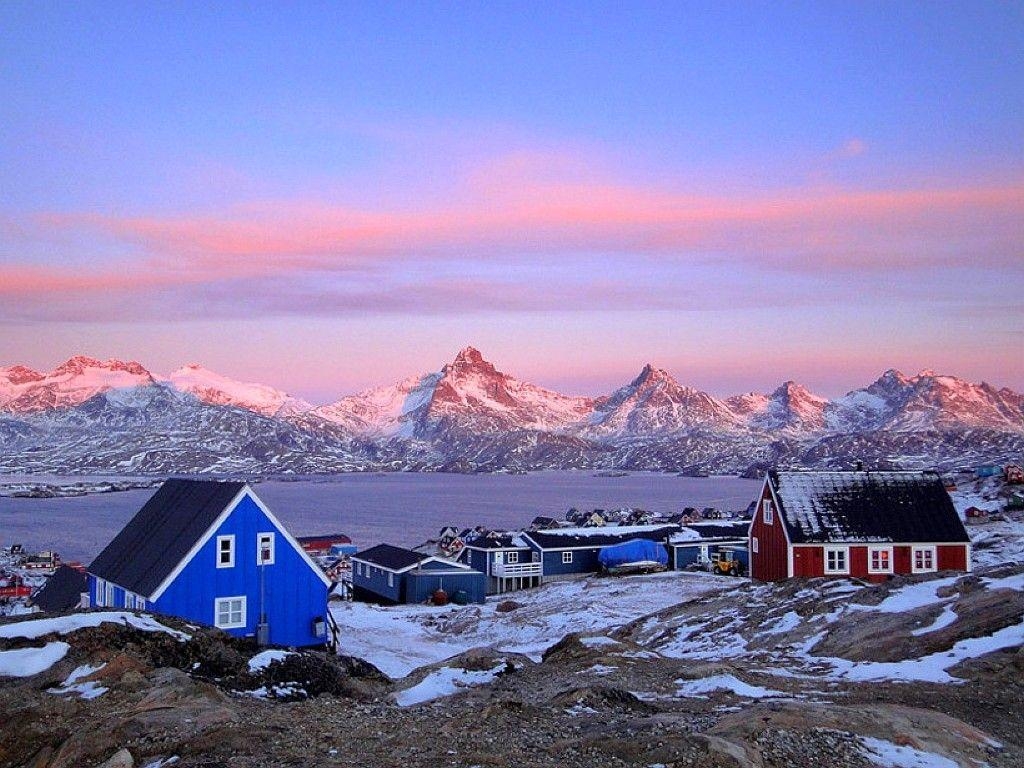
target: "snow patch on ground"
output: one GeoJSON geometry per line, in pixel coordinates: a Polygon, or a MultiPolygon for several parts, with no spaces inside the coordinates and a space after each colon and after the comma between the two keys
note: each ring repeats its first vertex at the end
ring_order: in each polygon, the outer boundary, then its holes
{"type": "Polygon", "coordinates": [[[64,658],[71,646],[63,642],[51,642],[40,648],[28,648],[0,651],[0,677],[29,677],[45,671],[64,658]]]}
{"type": "Polygon", "coordinates": [[[291,655],[296,655],[292,652],[279,650],[267,650],[257,654],[249,660],[248,667],[250,672],[258,672],[264,669],[275,661],[280,661],[291,655]]]}
{"type": "Polygon", "coordinates": [[[129,626],[143,631],[168,633],[179,640],[189,640],[189,635],[166,626],[147,614],[138,615],[128,612],[112,611],[106,612],[84,613],[45,619],[24,621],[0,626],[0,639],[23,638],[32,639],[51,634],[67,635],[83,628],[99,627],[105,621],[129,626]]]}
{"type": "Polygon", "coordinates": [[[958,763],[950,759],[940,755],[915,749],[911,747],[898,745],[892,742],[871,737],[860,737],[864,747],[863,755],[875,764],[884,768],[958,768],[958,763]]]}
{"type": "Polygon", "coordinates": [[[63,682],[59,687],[49,689],[49,693],[60,695],[73,693],[78,694],[80,698],[90,700],[98,697],[107,692],[108,688],[101,686],[96,681],[79,681],[103,668],[106,664],[92,665],[87,665],[78,666],[63,682]]]}
{"type": "Polygon", "coordinates": [[[407,707],[455,694],[468,688],[489,684],[499,672],[506,668],[503,661],[490,670],[476,671],[446,667],[431,672],[418,684],[394,694],[398,706],[407,707]]]}
{"type": "Polygon", "coordinates": [[[694,680],[676,679],[675,683],[679,686],[676,696],[696,698],[708,698],[705,694],[722,690],[731,692],[738,696],[749,698],[787,697],[784,692],[748,684],[730,674],[721,674],[694,680]]]}
{"type": "Polygon", "coordinates": [[[957,614],[951,605],[948,604],[943,607],[942,613],[930,625],[916,629],[911,632],[911,636],[920,636],[934,632],[953,624],[958,618],[957,614]]]}

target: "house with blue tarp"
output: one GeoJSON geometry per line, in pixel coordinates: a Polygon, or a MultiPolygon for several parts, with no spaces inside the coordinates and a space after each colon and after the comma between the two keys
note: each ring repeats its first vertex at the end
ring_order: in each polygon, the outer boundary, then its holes
{"type": "Polygon", "coordinates": [[[168,479],[88,567],[88,590],[90,606],[153,611],[220,628],[236,636],[252,637],[264,644],[301,647],[327,643],[327,596],[330,580],[246,483],[172,479],[168,479]]]}
{"type": "Polygon", "coordinates": [[[690,523],[681,527],[678,532],[669,537],[667,544],[670,556],[671,568],[678,570],[707,566],[720,552],[727,549],[749,570],[748,536],[750,525],[750,521],[715,521],[690,523]]]}
{"type": "Polygon", "coordinates": [[[425,603],[441,590],[449,600],[459,603],[484,603],[486,594],[486,576],[467,564],[387,544],[381,544],[359,552],[351,557],[353,597],[358,600],[388,604],[411,603],[425,603]]]}
{"type": "Polygon", "coordinates": [[[557,580],[601,571],[599,556],[601,549],[636,539],[644,539],[664,545],[670,535],[680,530],[678,525],[664,525],[616,526],[562,528],[539,531],[528,531],[521,534],[533,550],[540,553],[543,581],[557,580]]]}
{"type": "Polygon", "coordinates": [[[522,535],[517,533],[486,533],[467,540],[459,556],[460,560],[487,577],[487,595],[540,586],[543,575],[540,552],[532,548],[522,535]]]}

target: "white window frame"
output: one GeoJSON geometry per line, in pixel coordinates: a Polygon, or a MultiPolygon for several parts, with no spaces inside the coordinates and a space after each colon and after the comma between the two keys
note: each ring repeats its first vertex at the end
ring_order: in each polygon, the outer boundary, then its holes
{"type": "Polygon", "coordinates": [[[563,551],[561,559],[562,564],[571,564],[573,561],[573,552],[569,551],[563,551]]]}
{"type": "Polygon", "coordinates": [[[506,563],[511,564],[517,564],[519,561],[519,552],[508,552],[506,555],[506,563]]]}
{"type": "Polygon", "coordinates": [[[115,593],[115,587],[113,583],[109,582],[105,582],[104,587],[104,599],[103,605],[106,607],[114,607],[115,593]]]}
{"type": "Polygon", "coordinates": [[[774,525],[774,508],[771,499],[762,499],[762,518],[765,525],[774,525]]]}
{"type": "Polygon", "coordinates": [[[234,567],[235,561],[235,535],[223,535],[216,538],[216,565],[217,569],[234,567]],[[222,562],[222,553],[227,552],[229,556],[229,562],[222,562]],[[229,545],[227,550],[224,549],[225,542],[229,545]]]}
{"type": "Polygon", "coordinates": [[[233,596],[214,599],[214,626],[223,629],[232,629],[245,628],[247,621],[247,600],[245,595],[233,596]],[[235,613],[230,604],[235,601],[240,601],[240,619],[237,621],[232,621],[231,616],[235,613]],[[227,622],[221,623],[221,605],[228,602],[227,622]]]}
{"type": "Polygon", "coordinates": [[[256,557],[257,565],[273,565],[275,561],[276,549],[276,538],[274,532],[258,532],[256,540],[256,557]],[[269,559],[265,560],[260,559],[264,541],[269,542],[269,559]]]}
{"type": "Polygon", "coordinates": [[[893,547],[889,546],[877,547],[868,547],[868,572],[871,574],[893,574],[893,558],[894,556],[893,547]],[[886,553],[887,567],[881,568],[876,568],[873,563],[873,557],[877,554],[886,553]]]}
{"type": "Polygon", "coordinates": [[[824,547],[823,560],[824,573],[827,575],[848,575],[850,571],[850,555],[848,546],[832,546],[830,547],[824,547]],[[843,568],[829,568],[829,557],[830,553],[842,554],[843,564],[843,568]]]}
{"type": "Polygon", "coordinates": [[[104,607],[105,580],[96,577],[95,586],[95,607],[104,607]]]}
{"type": "Polygon", "coordinates": [[[758,537],[754,536],[751,540],[751,551],[755,554],[759,553],[759,542],[758,537]]]}
{"type": "Polygon", "coordinates": [[[931,573],[938,571],[937,554],[937,545],[914,545],[911,551],[911,569],[913,574],[924,573],[931,573]],[[918,568],[917,561],[917,556],[919,553],[923,554],[929,553],[931,557],[931,567],[923,566],[918,568]]]}
{"type": "Polygon", "coordinates": [[[387,578],[387,584],[389,588],[394,588],[394,573],[388,571],[387,578]]]}

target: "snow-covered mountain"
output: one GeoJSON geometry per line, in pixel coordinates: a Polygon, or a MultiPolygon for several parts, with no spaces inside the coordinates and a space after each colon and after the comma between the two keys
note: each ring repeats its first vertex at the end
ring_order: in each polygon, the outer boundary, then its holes
{"type": "Polygon", "coordinates": [[[974,384],[952,376],[939,375],[928,369],[911,378],[892,368],[866,388],[855,390],[826,405],[825,417],[829,430],[835,432],[860,432],[872,430],[902,431],[943,430],[979,428],[1017,432],[1024,431],[1024,396],[1005,388],[997,389],[986,383],[974,384]]]}
{"type": "Polygon", "coordinates": [[[729,398],[725,402],[736,417],[742,419],[750,428],[766,431],[780,431],[790,434],[808,434],[820,432],[826,427],[824,413],[828,400],[811,392],[804,386],[788,380],[769,395],[750,393],[729,398]]]}
{"type": "Polygon", "coordinates": [[[753,393],[722,399],[680,383],[665,371],[648,364],[632,382],[606,396],[593,398],[560,394],[501,372],[470,346],[438,370],[315,407],[270,386],[235,381],[193,364],[163,378],[135,363],[75,356],[48,374],[17,365],[0,370],[0,472],[236,472],[273,473],[372,470],[518,471],[550,468],[641,469],[694,473],[755,471],[766,466],[841,468],[861,459],[875,466],[907,467],[950,466],[1020,457],[1024,450],[1024,395],[927,371],[911,377],[890,370],[870,385],[829,402],[790,380],[769,394],[753,393]]]}
{"type": "Polygon", "coordinates": [[[590,436],[625,438],[664,436],[695,430],[734,432],[744,426],[744,420],[733,412],[726,403],[705,392],[681,385],[667,372],[647,364],[635,379],[609,396],[596,401],[584,431],[590,436]]]}
{"type": "Polygon", "coordinates": [[[155,382],[153,375],[138,363],[115,360],[101,361],[83,356],[74,356],[46,375],[20,365],[0,369],[0,411],[22,414],[81,405],[95,395],[114,389],[149,385],[155,382]]]}
{"type": "Polygon", "coordinates": [[[473,347],[467,347],[439,371],[409,378],[392,386],[382,387],[344,398],[331,405],[316,409],[315,415],[348,428],[356,434],[427,438],[452,431],[474,434],[506,433],[521,430],[560,432],[586,419],[594,401],[588,398],[563,395],[519,380],[498,370],[473,347]]]}
{"type": "Polygon", "coordinates": [[[175,389],[195,395],[199,400],[207,404],[236,406],[266,416],[291,416],[311,410],[313,405],[303,400],[295,398],[282,391],[263,384],[240,382],[218,374],[197,364],[190,364],[171,373],[168,380],[175,389]]]}

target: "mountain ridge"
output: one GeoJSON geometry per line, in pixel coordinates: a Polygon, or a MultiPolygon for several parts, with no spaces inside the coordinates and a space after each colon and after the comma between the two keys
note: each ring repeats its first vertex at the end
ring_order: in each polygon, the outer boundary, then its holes
{"type": "Polygon", "coordinates": [[[891,368],[866,386],[829,400],[790,380],[769,393],[749,393],[722,399],[677,381],[670,373],[648,362],[631,382],[602,397],[566,395],[520,380],[498,369],[474,347],[466,347],[438,370],[344,397],[318,407],[270,386],[236,381],[193,363],[165,376],[155,375],[137,362],[74,356],[47,374],[19,364],[0,369],[0,444],[11,457],[0,471],[75,468],[144,471],[146,466],[183,471],[207,471],[228,466],[254,473],[367,469],[514,471],[544,468],[620,468],[671,471],[741,471],[764,463],[831,466],[856,458],[899,464],[929,465],[1018,451],[1024,444],[1024,397],[1008,388],[970,382],[925,370],[911,377],[891,368]],[[215,425],[217,448],[188,431],[200,424],[215,425]],[[107,465],[88,456],[106,456],[107,465]],[[241,464],[224,458],[236,453],[241,464]],[[123,456],[132,445],[137,454],[123,456]]]}

